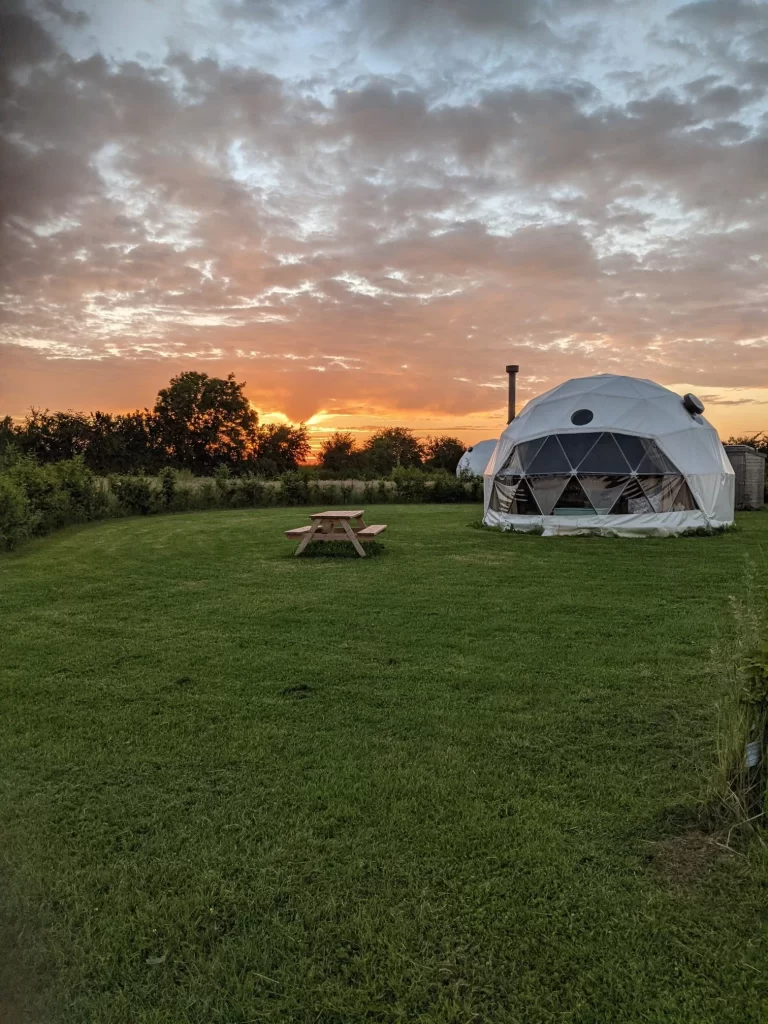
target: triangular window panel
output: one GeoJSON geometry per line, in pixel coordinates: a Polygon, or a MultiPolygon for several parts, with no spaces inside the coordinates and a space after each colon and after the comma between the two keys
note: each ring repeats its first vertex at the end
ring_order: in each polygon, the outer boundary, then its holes
{"type": "Polygon", "coordinates": [[[532,461],[547,439],[548,438],[540,438],[522,443],[517,446],[516,451],[519,456],[523,470],[528,471],[532,461]]]}
{"type": "Polygon", "coordinates": [[[631,478],[625,489],[621,494],[611,510],[611,515],[625,515],[649,513],[653,513],[654,509],[639,484],[637,478],[631,478]]]}
{"type": "Polygon", "coordinates": [[[570,464],[558,440],[556,435],[550,435],[546,440],[535,456],[527,469],[528,474],[568,474],[571,470],[570,464]]]}
{"type": "Polygon", "coordinates": [[[579,474],[578,480],[592,504],[596,512],[600,515],[606,515],[610,513],[619,498],[627,487],[628,479],[626,475],[585,475],[579,474]]]}
{"type": "Polygon", "coordinates": [[[522,462],[520,457],[519,446],[514,448],[503,468],[502,472],[505,476],[515,474],[520,476],[523,472],[522,462]]]}
{"type": "Polygon", "coordinates": [[[645,498],[645,494],[637,477],[631,477],[624,493],[629,497],[641,497],[645,498]]]}
{"type": "Polygon", "coordinates": [[[629,474],[630,470],[629,465],[612,435],[604,432],[579,466],[579,472],[603,475],[629,474]]]}
{"type": "Polygon", "coordinates": [[[505,514],[509,513],[514,504],[520,482],[520,478],[505,478],[497,476],[494,483],[490,501],[490,508],[494,511],[500,512],[505,514]]]}
{"type": "Polygon", "coordinates": [[[572,468],[576,470],[580,464],[601,436],[600,432],[584,432],[586,433],[562,434],[557,435],[561,445],[572,468]]]}
{"type": "Polygon", "coordinates": [[[684,481],[678,493],[673,500],[672,511],[695,510],[698,508],[697,504],[686,481],[684,481]]]}
{"type": "Polygon", "coordinates": [[[631,469],[636,470],[646,454],[649,448],[654,444],[650,440],[630,435],[615,433],[613,436],[627,460],[631,469]]]}
{"type": "Polygon", "coordinates": [[[490,508],[495,511],[512,515],[539,515],[539,509],[533,497],[529,486],[525,479],[511,477],[505,478],[499,477],[495,478],[490,504],[490,508]]]}
{"type": "Polygon", "coordinates": [[[679,475],[679,471],[674,465],[663,453],[656,443],[651,441],[645,455],[638,465],[636,471],[639,474],[674,474],[679,475]]]}
{"type": "Polygon", "coordinates": [[[673,503],[684,482],[680,474],[662,476],[658,475],[639,477],[639,481],[652,506],[654,512],[660,513],[672,510],[673,503]]]}
{"type": "Polygon", "coordinates": [[[526,480],[522,479],[518,485],[514,507],[510,510],[512,514],[523,515],[539,515],[540,511],[534,497],[526,480]]]}
{"type": "Polygon", "coordinates": [[[570,476],[554,476],[528,477],[528,481],[540,510],[543,515],[550,515],[559,498],[570,480],[570,476]]]}
{"type": "Polygon", "coordinates": [[[562,494],[555,505],[554,514],[567,515],[567,514],[576,515],[580,514],[587,515],[594,515],[595,511],[587,495],[579,482],[577,477],[571,476],[562,494]]]}

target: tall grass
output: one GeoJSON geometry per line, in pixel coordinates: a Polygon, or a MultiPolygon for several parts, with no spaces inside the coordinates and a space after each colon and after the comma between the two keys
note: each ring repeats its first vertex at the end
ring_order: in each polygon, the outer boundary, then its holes
{"type": "Polygon", "coordinates": [[[733,629],[727,636],[721,634],[712,649],[716,670],[723,678],[725,695],[720,706],[715,771],[706,794],[706,802],[717,823],[727,827],[729,840],[734,833],[761,832],[766,823],[768,779],[768,604],[765,587],[754,564],[747,567],[743,597],[730,597],[733,629]]]}

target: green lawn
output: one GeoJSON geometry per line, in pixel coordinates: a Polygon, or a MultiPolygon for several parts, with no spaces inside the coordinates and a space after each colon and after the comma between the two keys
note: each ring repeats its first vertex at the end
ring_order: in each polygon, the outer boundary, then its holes
{"type": "Polygon", "coordinates": [[[70,530],[0,560],[2,738],[0,744],[1,1020],[101,1024],[361,1024],[366,1021],[432,1024],[618,1024],[622,1022],[743,1024],[768,1021],[767,857],[759,846],[729,855],[693,831],[694,810],[712,759],[721,683],[711,666],[712,639],[732,629],[728,597],[743,590],[745,561],[765,559],[768,514],[743,515],[737,532],[713,538],[654,540],[549,539],[472,529],[477,507],[378,507],[369,519],[389,522],[384,554],[370,559],[295,558],[281,530],[306,521],[306,509],[235,511],[116,521],[70,530]],[[37,999],[44,1007],[27,1019],[22,1006],[37,999]]]}

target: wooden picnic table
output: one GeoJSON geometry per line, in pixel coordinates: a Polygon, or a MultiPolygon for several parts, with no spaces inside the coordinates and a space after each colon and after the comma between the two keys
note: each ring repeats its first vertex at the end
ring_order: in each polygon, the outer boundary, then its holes
{"type": "Polygon", "coordinates": [[[387,528],[382,524],[366,526],[364,519],[364,510],[330,510],[309,515],[312,525],[300,527],[285,531],[286,537],[301,540],[295,554],[300,555],[310,542],[327,542],[332,541],[351,542],[361,557],[366,555],[361,542],[371,541],[387,528]]]}

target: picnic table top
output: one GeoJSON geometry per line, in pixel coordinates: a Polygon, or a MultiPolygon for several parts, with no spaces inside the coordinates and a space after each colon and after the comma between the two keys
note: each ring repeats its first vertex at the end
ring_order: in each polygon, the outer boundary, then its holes
{"type": "Polygon", "coordinates": [[[328,511],[316,513],[310,515],[310,519],[323,519],[350,520],[358,518],[364,515],[364,510],[349,511],[343,510],[341,511],[328,511]]]}

